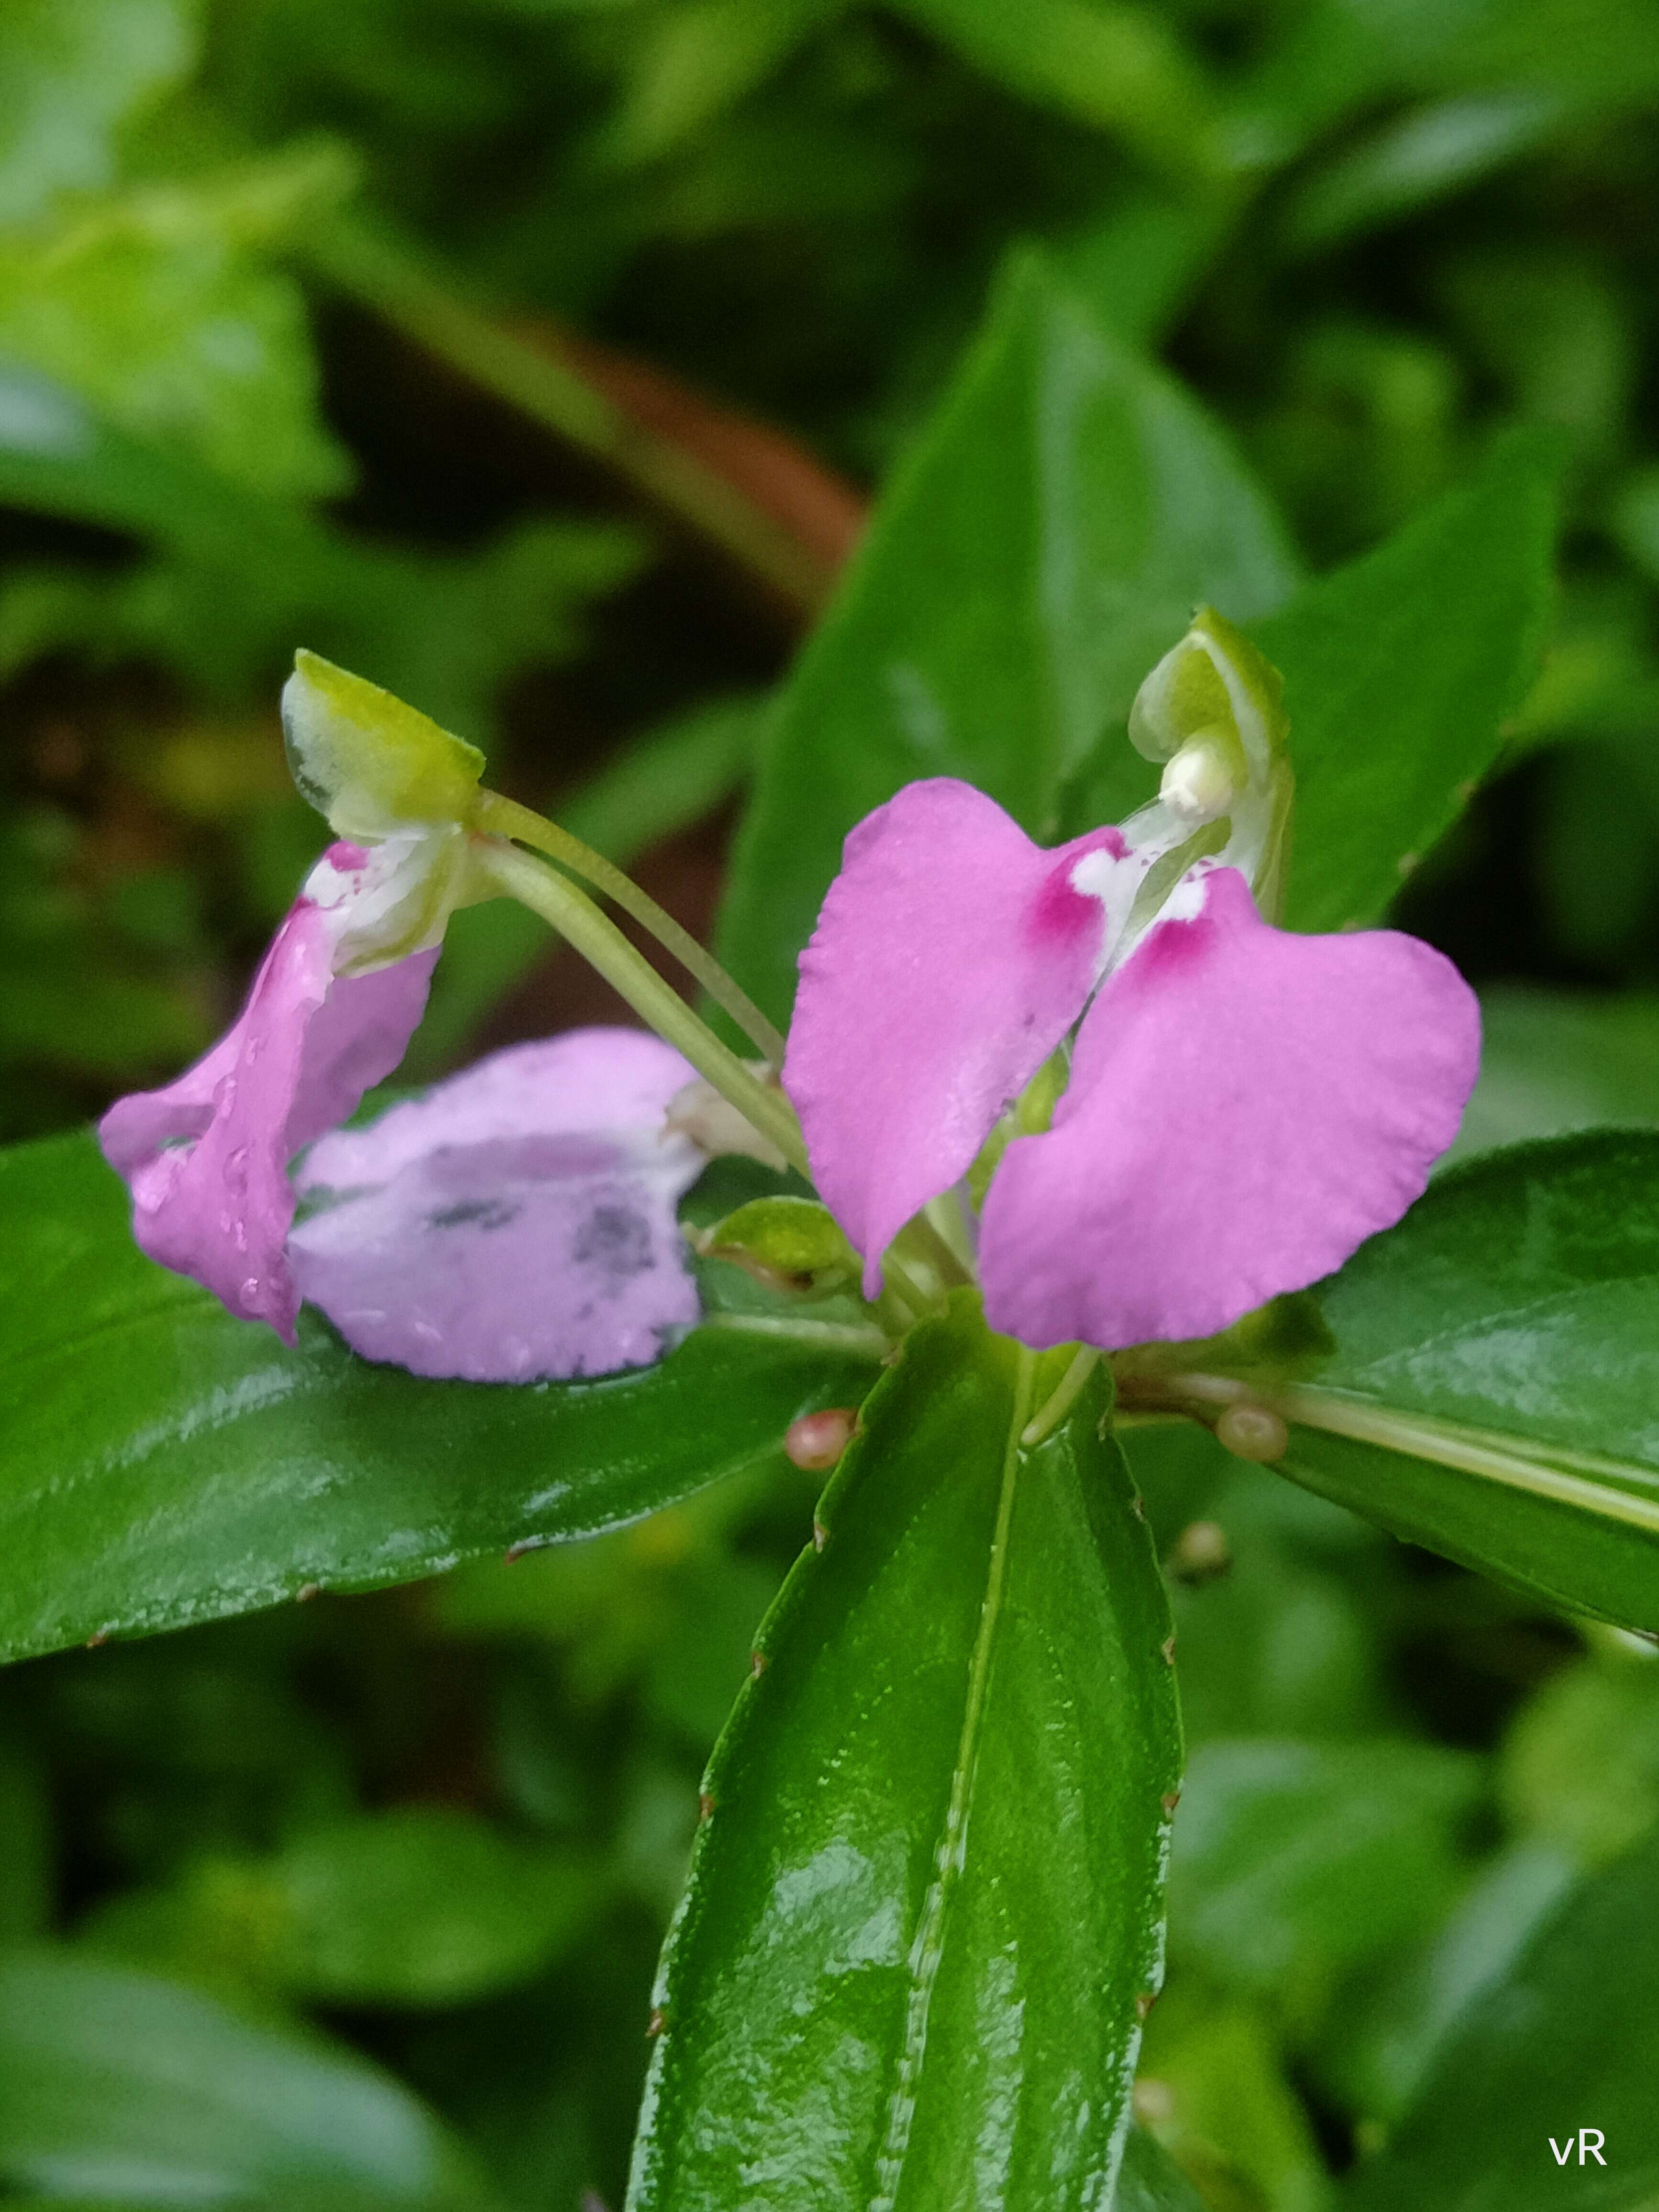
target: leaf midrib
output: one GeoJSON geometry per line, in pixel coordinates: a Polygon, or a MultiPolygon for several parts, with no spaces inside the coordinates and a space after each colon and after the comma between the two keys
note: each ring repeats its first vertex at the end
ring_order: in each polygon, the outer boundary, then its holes
{"type": "Polygon", "coordinates": [[[1454,1469],[1659,1534],[1659,1497],[1654,1488],[1659,1472],[1638,1462],[1620,1461],[1561,1446],[1530,1445],[1527,1440],[1388,1406],[1335,1389],[1302,1386],[1264,1395],[1264,1401],[1289,1421],[1454,1469]],[[1632,1480],[1644,1483],[1640,1492],[1625,1486],[1632,1480]]]}
{"type": "Polygon", "coordinates": [[[877,2186],[868,2212],[894,2212],[902,2178],[927,2039],[932,1997],[943,1954],[945,1921],[962,1866],[977,1765],[979,1741],[1006,1583],[1007,1549],[1020,1456],[1020,1438],[1032,1406],[1036,1356],[1022,1346],[1019,1352],[984,1595],[969,1668],[963,1715],[945,1819],[935,1851],[934,1870],[911,1948],[904,2039],[890,2102],[887,2135],[878,2160],[877,2186]]]}

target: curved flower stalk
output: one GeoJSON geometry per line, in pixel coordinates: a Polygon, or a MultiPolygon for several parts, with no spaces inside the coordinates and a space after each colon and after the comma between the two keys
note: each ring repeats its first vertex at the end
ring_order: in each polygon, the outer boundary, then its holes
{"type": "Polygon", "coordinates": [[[1309,938],[1280,932],[1260,911],[1277,903],[1291,797],[1276,678],[1240,635],[1207,610],[1143,684],[1131,720],[1131,738],[1164,766],[1159,799],[1127,823],[1044,851],[983,794],[949,779],[912,784],[854,829],[807,951],[784,1071],[819,1191],[864,1258],[866,1296],[882,1281],[886,1249],[910,1219],[956,1188],[989,1182],[973,1225],[988,1322],[1036,1348],[1076,1342],[1105,1350],[1214,1334],[1267,1299],[1315,1282],[1407,1209],[1455,1133],[1479,1066],[1479,1008],[1455,968],[1425,945],[1392,931],[1309,938]]]}
{"type": "MultiPolygon", "coordinates": [[[[508,1382],[599,1373],[652,1360],[699,1312],[674,1210],[708,1152],[669,1127],[670,1109],[702,1073],[799,1148],[781,1098],[714,1040],[582,890],[507,842],[525,836],[615,889],[605,863],[550,824],[480,788],[481,755],[383,691],[309,654],[301,654],[283,705],[295,781],[338,833],[276,933],[236,1021],[205,1056],[169,1086],[118,1101],[100,1126],[104,1154],[131,1186],[136,1240],[154,1259],[204,1284],[236,1316],[267,1323],[291,1344],[302,1297],[321,1307],[357,1351],[427,1375],[508,1382]],[[395,1069],[419,1020],[447,919],[459,906],[507,891],[526,898],[562,927],[646,1013],[690,1049],[634,1031],[598,1028],[498,1054],[359,1133],[339,1130],[368,1090],[395,1069]],[[301,1192],[315,1209],[294,1226],[301,1192]]],[[[624,902],[694,961],[707,957],[629,884],[624,902]]],[[[749,1002],[722,976],[726,1000],[741,1020],[749,1002]]]]}

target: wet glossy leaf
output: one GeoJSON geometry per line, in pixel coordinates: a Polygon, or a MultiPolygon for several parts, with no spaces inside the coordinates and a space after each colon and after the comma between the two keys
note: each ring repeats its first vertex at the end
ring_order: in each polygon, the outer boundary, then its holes
{"type": "Polygon", "coordinates": [[[1243,620],[1279,604],[1295,577],[1280,526],[1223,438],[1177,386],[1123,346],[1042,260],[1025,259],[1014,267],[986,327],[918,448],[885,498],[835,607],[808,646],[779,702],[754,801],[740,839],[723,928],[723,957],[775,1018],[787,1012],[798,957],[854,823],[914,778],[957,775],[985,788],[1039,837],[1058,829],[1061,781],[1081,768],[1109,725],[1126,811],[1142,797],[1150,772],[1120,734],[1140,678],[1182,631],[1199,599],[1243,620]]]}
{"type": "Polygon", "coordinates": [[[1356,2173],[1348,2200],[1358,2212],[1633,2212],[1659,2194],[1659,2112],[1651,2092],[1659,2051],[1659,1851],[1651,1842],[1570,1894],[1507,1972],[1486,1989],[1465,2011],[1383,2152],[1356,2173]],[[1588,2126],[1601,2134],[1604,2155],[1579,2161],[1577,2130],[1588,2126]]]}
{"type": "Polygon", "coordinates": [[[1339,1349],[1314,1383],[1278,1395],[1296,1427],[1283,1471],[1401,1535],[1501,1578],[1534,1597],[1649,1631],[1659,1627],[1659,1136],[1635,1132],[1566,1137],[1489,1155],[1439,1179],[1397,1228],[1373,1239],[1316,1293],[1339,1349]]]}
{"type": "Polygon", "coordinates": [[[246,2205],[302,2212],[347,2212],[404,2206],[426,2212],[467,2212],[493,2201],[463,2152],[403,2087],[359,2057],[301,2031],[248,2021],[200,1993],[119,1968],[47,1952],[15,1954],[0,1963],[0,2174],[16,2185],[58,2197],[96,2196],[127,2204],[246,2205]]]}
{"type": "Polygon", "coordinates": [[[876,1394],[820,1508],[821,1547],[800,1561],[761,1633],[756,1670],[712,1762],[690,1887],[659,1979],[659,2027],[630,2202],[641,2212],[712,2212],[761,2198],[775,2212],[994,2202],[1014,2212],[1097,2203],[1111,2166],[1143,1996],[1158,1979],[1160,1846],[1179,1754],[1162,1593],[1121,1458],[1097,1433],[1103,1401],[1094,1389],[1048,1442],[1017,1447],[1028,1413],[1012,1346],[988,1336],[968,1304],[917,1331],[876,1394]]]}
{"type": "Polygon", "coordinates": [[[1504,717],[1522,700],[1537,665],[1549,614],[1559,453],[1553,441],[1516,436],[1498,447],[1484,470],[1364,557],[1309,586],[1282,613],[1251,628],[1253,637],[1283,674],[1297,792],[1285,921],[1293,928],[1325,931],[1376,921],[1421,855],[1446,831],[1499,752],[1504,717]]]}
{"type": "Polygon", "coordinates": [[[705,1327],[659,1366],[586,1384],[515,1387],[426,1382],[355,1358],[315,1317],[306,1317],[296,1352],[143,1258],[131,1242],[124,1191],[86,1138],[75,1136],[0,1154],[0,1545],[9,1564],[0,1583],[0,1653],[9,1658],[104,1634],[146,1632],[268,1605],[319,1587],[358,1587],[414,1579],[478,1553],[589,1531],[633,1518],[741,1467],[777,1462],[787,1424],[804,1410],[858,1402],[874,1371],[870,1352],[854,1350],[834,1331],[705,1327]],[[86,1388],[88,1357],[99,1360],[99,1388],[86,1388]]]}

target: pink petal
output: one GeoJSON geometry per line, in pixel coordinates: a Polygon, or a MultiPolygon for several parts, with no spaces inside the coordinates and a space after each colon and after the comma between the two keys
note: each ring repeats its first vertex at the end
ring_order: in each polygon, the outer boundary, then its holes
{"type": "Polygon", "coordinates": [[[1339,1266],[1365,1238],[1397,1220],[1424,1189],[1431,1164],[1453,1140],[1479,1067],[1478,1003],[1450,963],[1420,941],[1391,932],[1307,938],[1263,924],[1238,872],[1222,868],[1201,878],[1196,918],[1161,921],[1102,990],[1080,1031],[1070,1084],[1048,1133],[1011,1144],[988,1191],[980,1241],[988,1320],[1036,1348],[1078,1340],[1112,1350],[1141,1341],[1202,1337],[1223,1328],[1270,1297],[1308,1285],[1339,1266]]]}
{"type": "Polygon", "coordinates": [[[286,1169],[294,1152],[355,1108],[365,1091],[397,1066],[422,1011],[436,952],[425,952],[362,977],[334,981],[330,965],[335,925],[311,900],[301,898],[280,926],[234,1024],[208,1053],[170,1086],[118,1100],[99,1126],[104,1155],[131,1188],[135,1240],[156,1261],[204,1283],[234,1315],[264,1321],[292,1343],[299,1297],[283,1249],[295,1204],[286,1169]]]}
{"type": "Polygon", "coordinates": [[[701,1309],[676,1218],[676,1202],[702,1170],[703,1155],[687,1140],[661,1135],[668,1103],[695,1073],[678,1054],[653,1036],[626,1029],[591,1029],[505,1049],[362,1129],[327,1135],[308,1154],[300,1175],[304,1188],[350,1193],[294,1229],[289,1248],[300,1286],[359,1353],[428,1376],[501,1382],[599,1375],[656,1360],[671,1333],[695,1324],[701,1309]]]}
{"type": "Polygon", "coordinates": [[[1120,834],[1107,829],[1054,851],[1038,848],[995,802],[959,781],[940,779],[911,784],[854,829],[800,966],[800,982],[782,1077],[799,1114],[817,1190],[866,1261],[865,1291],[876,1294],[885,1245],[922,1205],[952,1187],[971,1165],[1001,1110],[1019,1093],[1078,1018],[1091,988],[1107,923],[1102,900],[1074,889],[1070,873],[1086,852],[1122,855],[1120,834]]]}

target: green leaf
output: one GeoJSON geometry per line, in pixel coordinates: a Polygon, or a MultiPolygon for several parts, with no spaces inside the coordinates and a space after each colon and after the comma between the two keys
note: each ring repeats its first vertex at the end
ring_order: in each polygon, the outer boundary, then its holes
{"type": "Polygon", "coordinates": [[[96,2196],[120,2203],[246,2206],[304,2212],[409,2206],[412,2212],[479,2212],[492,2201],[465,2154],[405,2089],[363,2060],[312,2035],[247,2020],[200,1993],[103,1964],[46,1952],[13,1955],[0,1963],[0,2177],[54,2197],[96,2196]]]}
{"type": "Polygon", "coordinates": [[[1112,2212],[1203,2212],[1202,2202],[1182,2172],[1149,2133],[1133,2126],[1127,2134],[1112,2212]]]}
{"type": "Polygon", "coordinates": [[[1200,68],[1170,23],[1154,9],[1114,0],[1027,0],[1016,10],[995,0],[900,0],[902,9],[1011,90],[1085,125],[1115,134],[1154,166],[1187,180],[1214,174],[1221,154],[1213,132],[1211,95],[1200,68]]]}
{"type": "Polygon", "coordinates": [[[1280,1470],[1401,1535],[1498,1577],[1535,1598],[1650,1632],[1659,1624],[1659,1134],[1600,1133],[1514,1147],[1447,1173],[1395,1229],[1372,1239],[1316,1293],[1338,1350],[1315,1382],[1269,1395],[1295,1427],[1280,1470]]]}
{"type": "Polygon", "coordinates": [[[1500,1766],[1500,1792],[1505,1810],[1516,1827],[1555,1846],[1583,1864],[1598,1864],[1615,1857],[1659,1825],[1659,1669],[1644,1653],[1604,1662],[1587,1661],[1561,1669],[1522,1710],[1505,1740],[1500,1766]]]}
{"type": "Polygon", "coordinates": [[[1283,226],[1292,251],[1324,248],[1389,225],[1463,189],[1538,147],[1559,129],[1564,118],[1563,103],[1546,92],[1521,89],[1486,92],[1419,107],[1348,148],[1299,189],[1283,226]]]}
{"type": "Polygon", "coordinates": [[[65,224],[0,240],[0,353],[61,380],[134,434],[183,445],[229,477],[275,495],[332,495],[348,487],[351,466],[320,418],[317,374],[302,295],[293,279],[260,258],[258,249],[272,232],[307,220],[316,199],[340,183],[336,162],[308,153],[82,208],[65,224]]]}
{"type": "Polygon", "coordinates": [[[1370,2117],[1393,2123],[1411,2099],[1461,2014],[1480,1993],[1502,1979],[1519,1953],[1577,1878],[1577,1869],[1560,1851],[1529,1841],[1511,1847],[1486,1863],[1426,1948],[1408,1957],[1358,2010],[1334,2021],[1335,2042],[1321,2054],[1322,2075],[1335,2083],[1340,2097],[1370,2117]]]}
{"type": "Polygon", "coordinates": [[[75,1135],[0,1153],[0,1658],[12,1658],[102,1635],[144,1633],[251,1609],[317,1589],[410,1581],[485,1552],[590,1532],[636,1517],[741,1467],[776,1463],[787,1425],[805,1410],[859,1402],[874,1369],[857,1333],[797,1315],[728,1316],[696,1331],[659,1365],[587,1383],[517,1387],[432,1382],[356,1359],[314,1316],[303,1316],[298,1350],[227,1314],[208,1294],[147,1261],[131,1243],[125,1193],[87,1138],[75,1135]]]}
{"type": "Polygon", "coordinates": [[[844,0],[695,0],[659,15],[634,52],[629,85],[623,108],[605,135],[605,151],[614,159],[631,162],[653,161],[681,145],[765,80],[811,33],[841,13],[844,0]]]}
{"type": "Polygon", "coordinates": [[[1305,2108],[1286,2075],[1285,2051],[1265,2006],[1232,1996],[1218,1996],[1212,1984],[1177,1971],[1149,2019],[1135,2097],[1157,2140],[1183,2172],[1197,2177],[1209,2206],[1272,2207],[1273,2212],[1322,2212],[1328,2195],[1324,2165],[1305,2108]]]}
{"type": "Polygon", "coordinates": [[[1243,1738],[1204,1744],[1192,1754],[1176,1825],[1170,1901],[1171,1959],[1200,1965],[1213,1979],[1247,1994],[1316,1997],[1340,1974],[1425,1931],[1448,1903],[1460,1873],[1454,1842],[1455,1823],[1468,1812],[1479,1785],[1479,1764],[1468,1755],[1411,1741],[1322,1743],[1288,1739],[1243,1738]]]}
{"type": "Polygon", "coordinates": [[[0,82],[6,92],[0,114],[0,223],[15,222],[37,214],[60,189],[96,190],[110,183],[113,167],[112,139],[117,125],[182,77],[195,59],[197,7],[188,0],[9,0],[0,13],[0,82]]]}
{"type": "Polygon", "coordinates": [[[1018,259],[930,429],[885,497],[836,605],[804,653],[779,703],[755,799],[740,838],[722,931],[723,957],[775,1019],[787,1015],[796,964],[853,824],[914,778],[956,775],[985,789],[1040,837],[1059,829],[1060,787],[1114,726],[1127,810],[1144,797],[1150,772],[1120,734],[1132,697],[1148,669],[1182,634],[1199,599],[1243,620],[1279,604],[1296,574],[1280,527],[1224,439],[1180,388],[1121,344],[1040,258],[1018,259]]]}
{"type": "Polygon", "coordinates": [[[1572,1893],[1523,1951],[1516,1966],[1478,1996],[1441,2046],[1431,2071],[1383,2151],[1357,2173],[1348,2202],[1360,2212],[1605,2212],[1650,2204],[1659,2193],[1659,2108],[1653,2096],[1659,2041],[1659,1848],[1651,1843],[1572,1893]],[[1604,2165],[1589,2155],[1579,2165],[1577,2131],[1586,2125],[1602,2131],[1604,2165]],[[1565,2163],[1551,2152],[1549,2138],[1573,2144],[1565,2163]]]}
{"type": "Polygon", "coordinates": [[[57,593],[25,626],[24,652],[88,647],[105,659],[137,653],[174,664],[204,688],[234,696],[285,671],[301,645],[324,651],[465,734],[485,732],[501,679],[527,662],[560,660],[580,642],[576,609],[635,574],[643,551],[636,532],[615,524],[532,520],[511,527],[478,550],[459,556],[368,544],[328,526],[302,507],[233,480],[184,448],[134,436],[94,411],[76,392],[30,368],[0,364],[0,503],[125,531],[154,543],[159,556],[109,577],[46,572],[57,593]]]}
{"type": "Polygon", "coordinates": [[[170,1890],[119,1893],[79,1934],[107,1954],[192,1978],[228,1978],[322,2004],[426,2007],[462,2003],[530,1978],[580,1934],[595,1899],[593,1880],[568,1856],[515,1841],[474,1814],[450,1808],[407,1807],[310,1830],[267,1859],[205,1858],[170,1890]]]}
{"type": "Polygon", "coordinates": [[[1020,1445],[1033,1401],[1030,1356],[987,1334],[965,1296],[949,1318],[923,1324],[866,1405],[863,1427],[821,1502],[818,1548],[801,1559],[763,1628],[754,1670],[709,1769],[690,1885],[659,1978],[659,2027],[629,2203],[639,2212],[708,2212],[763,2200],[775,2212],[994,2203],[1012,2212],[1100,2201],[1113,2163],[1143,2000],[1158,1981],[1162,1853],[1179,1751],[1163,1592],[1121,1456],[1099,1431],[1106,1400],[1097,1380],[1046,1442],[1020,1445]]]}
{"type": "Polygon", "coordinates": [[[1499,443],[1484,469],[1370,554],[1310,586],[1280,613],[1252,628],[1254,640],[1283,674],[1297,793],[1286,921],[1297,930],[1328,931],[1376,921],[1421,856],[1448,829],[1499,752],[1504,717],[1522,701],[1536,665],[1548,625],[1559,452],[1553,439],[1518,434],[1499,443]]]}

